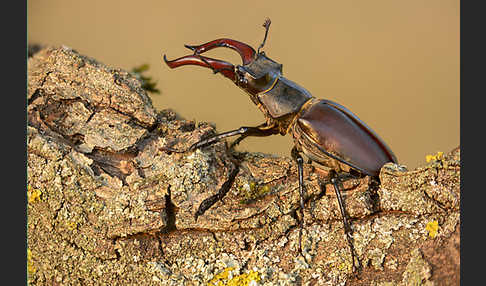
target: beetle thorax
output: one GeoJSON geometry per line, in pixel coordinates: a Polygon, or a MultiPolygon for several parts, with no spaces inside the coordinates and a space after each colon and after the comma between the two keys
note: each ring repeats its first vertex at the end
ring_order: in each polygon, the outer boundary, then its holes
{"type": "Polygon", "coordinates": [[[251,99],[263,113],[267,119],[267,123],[277,126],[282,135],[286,134],[288,128],[296,115],[301,109],[304,104],[313,97],[307,90],[282,76],[282,65],[270,59],[262,52],[256,55],[255,60],[244,66],[238,66],[235,68],[236,74],[236,84],[250,95],[251,99]]]}

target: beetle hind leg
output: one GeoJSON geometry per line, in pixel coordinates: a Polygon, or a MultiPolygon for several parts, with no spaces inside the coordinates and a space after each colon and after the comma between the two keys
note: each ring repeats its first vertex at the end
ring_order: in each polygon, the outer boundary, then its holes
{"type": "Polygon", "coordinates": [[[303,165],[304,161],[302,157],[296,147],[293,147],[291,151],[291,155],[293,159],[297,162],[298,172],[299,186],[300,202],[299,200],[300,205],[301,215],[300,221],[299,236],[299,249],[305,260],[305,255],[303,255],[302,244],[302,232],[304,225],[304,203],[305,191],[303,183],[303,165]]]}
{"type": "Polygon", "coordinates": [[[357,270],[361,270],[362,266],[358,256],[356,254],[353,242],[352,232],[353,232],[350,224],[348,221],[343,201],[339,187],[341,183],[341,179],[344,178],[339,176],[336,172],[332,172],[331,177],[331,182],[333,185],[336,195],[341,214],[344,227],[344,230],[349,247],[351,252],[351,256],[353,263],[353,272],[357,271],[356,270],[355,259],[357,262],[357,270]]]}

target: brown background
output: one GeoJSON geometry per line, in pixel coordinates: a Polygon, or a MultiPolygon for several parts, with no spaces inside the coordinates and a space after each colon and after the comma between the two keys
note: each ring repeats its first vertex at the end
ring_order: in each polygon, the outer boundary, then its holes
{"type": "MultiPolygon", "coordinates": [[[[135,66],[150,63],[149,75],[156,80],[162,93],[151,95],[157,109],[171,107],[186,118],[214,122],[219,132],[237,128],[243,125],[252,126],[263,122],[263,116],[242,91],[220,75],[214,75],[208,70],[197,67],[187,67],[171,70],[160,62],[164,53],[170,59],[191,53],[182,44],[198,44],[222,37],[228,37],[245,42],[257,48],[263,39],[264,31],[262,24],[266,17],[271,17],[272,23],[265,48],[268,56],[284,65],[284,76],[307,88],[314,96],[335,101],[349,108],[377,132],[393,150],[401,163],[413,168],[425,164],[425,155],[442,151],[447,152],[459,145],[459,0],[429,0],[317,1],[311,2],[295,1],[94,1],[29,0],[28,5],[28,43],[65,45],[111,66],[129,70],[135,66]]],[[[291,137],[274,136],[269,138],[249,138],[239,148],[288,156],[292,144],[291,137]]],[[[242,63],[238,55],[232,50],[217,49],[207,54],[237,64],[242,63]]]]}

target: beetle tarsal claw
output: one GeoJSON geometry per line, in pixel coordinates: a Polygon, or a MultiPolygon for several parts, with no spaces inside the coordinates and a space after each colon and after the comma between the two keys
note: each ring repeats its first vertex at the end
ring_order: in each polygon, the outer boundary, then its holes
{"type": "Polygon", "coordinates": [[[175,149],[171,147],[167,147],[165,146],[158,149],[167,153],[184,153],[188,151],[189,150],[181,150],[175,149]]]}

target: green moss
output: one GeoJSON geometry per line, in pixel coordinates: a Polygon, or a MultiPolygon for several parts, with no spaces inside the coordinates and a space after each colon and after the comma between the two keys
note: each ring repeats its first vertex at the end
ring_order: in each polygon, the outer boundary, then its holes
{"type": "Polygon", "coordinates": [[[255,182],[248,182],[244,184],[239,186],[238,185],[238,189],[243,198],[240,202],[240,203],[245,204],[249,203],[268,194],[271,190],[271,187],[267,185],[261,185],[255,182]]]}
{"type": "Polygon", "coordinates": [[[142,88],[148,92],[160,94],[160,90],[156,88],[156,86],[157,82],[153,81],[152,77],[146,76],[141,73],[148,71],[150,65],[146,64],[142,64],[142,65],[132,68],[131,73],[138,79],[142,82],[142,88]]]}

